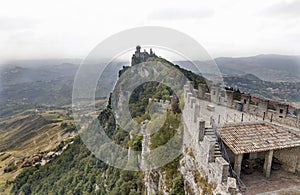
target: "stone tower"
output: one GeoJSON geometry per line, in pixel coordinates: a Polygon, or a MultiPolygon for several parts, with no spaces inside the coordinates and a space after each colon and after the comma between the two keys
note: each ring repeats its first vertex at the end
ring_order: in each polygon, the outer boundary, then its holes
{"type": "Polygon", "coordinates": [[[132,64],[132,66],[140,63],[143,62],[147,61],[149,57],[157,57],[154,52],[153,52],[151,48],[150,51],[150,55],[145,49],[142,53],[141,51],[141,47],[142,46],[138,45],[136,46],[136,50],[132,57],[131,66],[132,64]]]}
{"type": "Polygon", "coordinates": [[[139,58],[140,56],[141,58],[140,53],[141,55],[140,49],[141,51],[141,46],[138,45],[136,46],[135,57],[139,58]]]}
{"type": "Polygon", "coordinates": [[[241,100],[243,105],[243,111],[245,112],[249,111],[251,98],[250,94],[242,94],[241,100]]]}
{"type": "Polygon", "coordinates": [[[204,84],[200,83],[198,86],[198,94],[200,99],[205,99],[206,88],[206,84],[204,84]]]}

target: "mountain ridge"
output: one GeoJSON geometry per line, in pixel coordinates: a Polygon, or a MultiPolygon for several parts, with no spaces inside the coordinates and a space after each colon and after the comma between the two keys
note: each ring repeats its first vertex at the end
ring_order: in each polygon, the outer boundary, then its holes
{"type": "MultiPolygon", "coordinates": [[[[261,80],[275,82],[284,82],[288,81],[293,82],[300,82],[300,56],[281,55],[273,54],[263,54],[259,55],[246,57],[220,57],[216,58],[212,61],[208,61],[204,62],[197,61],[198,65],[205,64],[216,63],[219,68],[220,72],[224,75],[242,75],[250,73],[261,79],[261,80]]],[[[191,62],[187,61],[175,61],[176,64],[178,64],[184,68],[196,72],[200,72],[191,62]]]]}

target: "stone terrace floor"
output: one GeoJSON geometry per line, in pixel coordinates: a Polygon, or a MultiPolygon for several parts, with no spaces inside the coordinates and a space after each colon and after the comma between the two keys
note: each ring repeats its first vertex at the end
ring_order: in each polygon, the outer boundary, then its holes
{"type": "Polygon", "coordinates": [[[267,178],[263,176],[262,172],[256,171],[250,175],[246,175],[242,174],[241,178],[243,182],[247,187],[247,192],[244,194],[248,195],[252,195],[256,194],[265,195],[277,194],[284,195],[300,194],[300,174],[298,173],[295,174],[291,173],[281,170],[271,171],[271,177],[267,178]]]}
{"type": "MultiPolygon", "coordinates": [[[[218,118],[220,114],[220,127],[224,124],[237,123],[241,122],[241,117],[243,112],[243,122],[263,122],[263,120],[261,117],[257,117],[253,115],[230,108],[207,101],[203,100],[199,100],[200,106],[200,117],[201,119],[206,121],[206,126],[210,126],[209,125],[210,118],[212,115],[216,122],[218,122],[218,118]],[[208,105],[212,105],[216,108],[215,109],[214,111],[209,111],[207,108],[208,105]],[[228,115],[229,117],[225,116],[228,115]]],[[[278,122],[273,121],[272,124],[275,125],[280,126],[285,128],[291,132],[299,136],[300,136],[300,129],[295,127],[288,126],[284,124],[276,123],[278,122]]],[[[267,119],[265,122],[269,122],[267,119]]]]}

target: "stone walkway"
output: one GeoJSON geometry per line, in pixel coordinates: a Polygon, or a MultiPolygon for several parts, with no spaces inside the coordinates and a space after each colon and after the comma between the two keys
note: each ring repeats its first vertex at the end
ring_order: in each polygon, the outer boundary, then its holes
{"type": "Polygon", "coordinates": [[[282,170],[278,170],[276,171],[272,171],[271,173],[271,177],[267,178],[263,176],[262,172],[256,171],[253,173],[249,175],[241,175],[241,178],[244,183],[247,187],[247,191],[246,194],[249,195],[259,194],[263,195],[280,194],[280,195],[287,194],[300,194],[300,173],[296,174],[290,173],[282,170]]]}
{"type": "Polygon", "coordinates": [[[211,116],[213,116],[213,117],[218,124],[219,121],[221,125],[227,122],[233,123],[232,122],[236,123],[241,122],[242,115],[243,113],[243,121],[246,122],[262,121],[262,118],[251,116],[249,114],[241,112],[237,110],[232,109],[224,106],[218,105],[214,103],[203,100],[199,100],[200,106],[200,116],[202,120],[209,121],[211,116]],[[214,108],[214,110],[212,111],[207,109],[208,106],[213,106],[214,108]],[[220,114],[220,119],[219,117],[220,114]]]}
{"type": "MultiPolygon", "coordinates": [[[[224,106],[218,105],[214,103],[203,100],[199,100],[200,106],[200,115],[201,119],[207,121],[205,126],[209,126],[210,117],[213,116],[213,119],[214,117],[216,123],[220,123],[221,126],[227,123],[240,123],[243,115],[243,122],[263,122],[263,118],[262,117],[258,117],[248,113],[243,112],[230,108],[224,106]],[[211,111],[207,109],[208,105],[212,105],[214,107],[214,111],[211,111]],[[220,114],[220,119],[219,117],[220,114]]],[[[295,127],[293,127],[273,121],[271,124],[278,126],[280,126],[289,131],[299,136],[300,136],[300,129],[295,127]]],[[[269,122],[269,120],[265,120],[265,122],[269,122]]]]}
{"type": "Polygon", "coordinates": [[[295,186],[297,187],[294,187],[286,189],[269,192],[257,194],[260,195],[295,195],[300,194],[300,186],[295,186]]]}

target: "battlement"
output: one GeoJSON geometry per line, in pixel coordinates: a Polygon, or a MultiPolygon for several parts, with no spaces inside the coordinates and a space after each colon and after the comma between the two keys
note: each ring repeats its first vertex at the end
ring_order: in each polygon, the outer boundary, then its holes
{"type": "Polygon", "coordinates": [[[276,122],[293,127],[300,128],[300,113],[298,113],[300,109],[293,106],[289,104],[262,98],[254,97],[249,94],[245,93],[240,93],[240,100],[236,100],[234,96],[234,91],[230,90],[225,90],[224,86],[211,84],[208,91],[206,84],[199,84],[197,89],[190,88],[190,92],[194,94],[198,99],[211,102],[217,105],[224,106],[231,109],[240,111],[245,113],[252,117],[260,117],[271,122],[276,122]]]}
{"type": "MultiPolygon", "coordinates": [[[[230,181],[235,180],[235,179],[228,176],[229,170],[229,163],[222,157],[217,138],[213,129],[213,126],[206,126],[207,121],[203,120],[200,115],[200,109],[207,109],[201,107],[199,99],[195,97],[195,92],[192,87],[192,83],[188,83],[190,84],[184,86],[184,101],[183,118],[185,123],[184,136],[184,145],[187,150],[192,150],[198,167],[196,168],[199,170],[203,170],[205,175],[208,177],[208,181],[218,184],[221,188],[226,190],[224,191],[229,191],[227,183],[228,179],[230,181]]],[[[234,191],[236,190],[229,189],[234,191]]]]}

